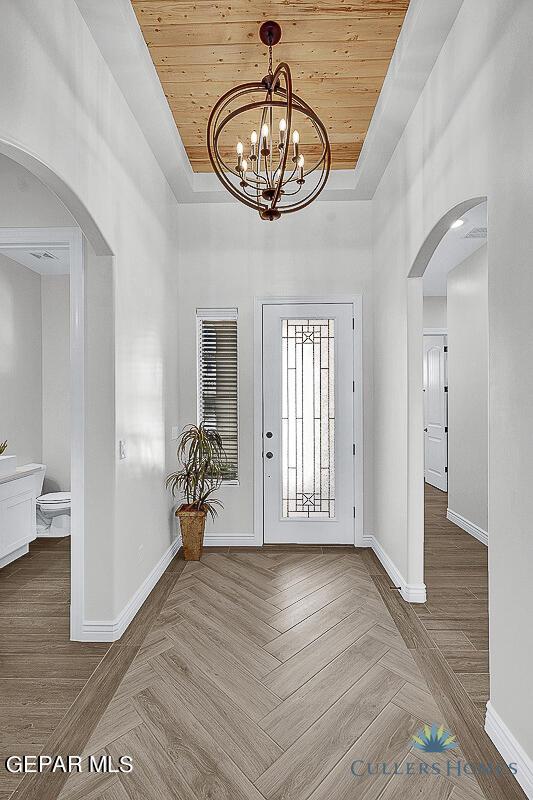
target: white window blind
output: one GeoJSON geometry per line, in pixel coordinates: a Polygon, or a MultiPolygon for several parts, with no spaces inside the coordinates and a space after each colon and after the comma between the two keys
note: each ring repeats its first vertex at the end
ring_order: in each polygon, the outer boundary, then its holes
{"type": "Polygon", "coordinates": [[[227,459],[227,472],[225,480],[238,480],[238,362],[237,309],[197,309],[198,333],[198,418],[210,429],[215,430],[220,434],[227,459]]]}

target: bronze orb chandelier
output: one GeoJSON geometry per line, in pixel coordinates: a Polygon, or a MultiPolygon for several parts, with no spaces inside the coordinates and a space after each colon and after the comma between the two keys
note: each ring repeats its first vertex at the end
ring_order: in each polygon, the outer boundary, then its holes
{"type": "Polygon", "coordinates": [[[230,90],[219,99],[208,118],[207,141],[209,156],[214,172],[225,187],[237,200],[257,211],[263,220],[273,221],[285,214],[303,209],[316,199],[326,184],[331,166],[331,151],[326,128],[313,109],[293,92],[291,70],[285,62],[272,69],[272,49],[281,39],[281,26],[272,20],[262,24],[259,33],[260,39],[269,49],[268,74],[260,81],[241,84],[230,90]]]}

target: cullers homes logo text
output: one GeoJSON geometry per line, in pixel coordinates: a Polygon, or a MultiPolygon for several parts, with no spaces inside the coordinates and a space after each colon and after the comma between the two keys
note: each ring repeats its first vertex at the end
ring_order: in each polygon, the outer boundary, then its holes
{"type": "MultiPolygon", "coordinates": [[[[418,759],[414,761],[404,761],[400,763],[374,762],[367,762],[360,760],[353,760],[350,770],[355,778],[370,775],[433,775],[437,774],[448,776],[475,775],[500,775],[504,770],[504,765],[488,762],[467,762],[461,759],[449,760],[443,764],[435,763],[428,763],[418,759]]],[[[426,753],[443,753],[454,749],[458,746],[456,736],[447,731],[443,725],[435,725],[426,725],[415,735],[411,737],[415,748],[426,753]]],[[[514,762],[506,765],[513,774],[517,774],[517,766],[514,762]]]]}

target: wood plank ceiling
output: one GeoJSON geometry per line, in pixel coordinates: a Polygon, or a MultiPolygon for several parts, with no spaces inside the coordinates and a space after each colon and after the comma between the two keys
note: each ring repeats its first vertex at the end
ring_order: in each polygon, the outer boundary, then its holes
{"type": "Polygon", "coordinates": [[[315,109],[328,129],[332,150],[333,169],[352,169],[356,164],[410,0],[263,0],[131,0],[194,172],[212,172],[205,143],[208,117],[212,107],[224,92],[241,82],[261,79],[266,72],[267,50],[257,37],[260,23],[270,18],[279,21],[283,30],[282,41],[274,50],[274,65],[283,59],[291,66],[296,92],[315,109]]]}

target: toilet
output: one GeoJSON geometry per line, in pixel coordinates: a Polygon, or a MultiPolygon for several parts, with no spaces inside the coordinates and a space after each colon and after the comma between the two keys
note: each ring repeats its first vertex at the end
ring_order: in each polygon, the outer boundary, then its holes
{"type": "MultiPolygon", "coordinates": [[[[70,492],[51,492],[53,493],[40,494],[36,499],[36,532],[38,537],[64,537],[70,535],[71,496],[70,492]]],[[[44,470],[43,470],[39,492],[42,491],[42,487],[44,479],[44,470]]]]}

